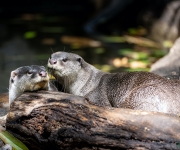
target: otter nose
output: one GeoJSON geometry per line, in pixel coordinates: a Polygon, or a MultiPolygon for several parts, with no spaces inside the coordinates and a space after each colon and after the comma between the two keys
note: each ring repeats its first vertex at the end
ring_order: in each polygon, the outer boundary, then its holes
{"type": "Polygon", "coordinates": [[[39,74],[41,77],[46,77],[47,76],[47,72],[43,71],[40,71],[39,74]]]}
{"type": "Polygon", "coordinates": [[[49,63],[52,65],[57,63],[57,60],[51,59],[49,59],[49,63]]]}

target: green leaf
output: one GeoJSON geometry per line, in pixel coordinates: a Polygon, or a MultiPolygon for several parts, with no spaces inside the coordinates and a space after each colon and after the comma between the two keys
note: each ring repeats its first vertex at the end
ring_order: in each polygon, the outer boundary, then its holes
{"type": "Polygon", "coordinates": [[[0,137],[3,141],[4,143],[9,144],[13,147],[13,150],[28,150],[28,149],[23,143],[8,132],[7,131],[3,131],[1,132],[0,133],[0,137]]]}
{"type": "Polygon", "coordinates": [[[24,34],[24,38],[29,39],[35,38],[36,36],[36,32],[34,31],[29,31],[24,34]]]}
{"type": "Polygon", "coordinates": [[[127,68],[123,70],[126,71],[130,72],[139,71],[147,71],[147,72],[151,69],[149,68],[134,68],[136,69],[132,68],[127,68]]]}
{"type": "Polygon", "coordinates": [[[97,54],[101,54],[105,52],[105,49],[103,48],[98,48],[94,49],[96,51],[93,51],[97,54]]]}
{"type": "Polygon", "coordinates": [[[153,51],[152,55],[156,57],[160,57],[158,58],[162,57],[168,53],[169,52],[167,52],[163,50],[156,49],[154,50],[153,51]]]}
{"type": "Polygon", "coordinates": [[[138,33],[138,29],[133,28],[129,28],[128,31],[129,33],[133,35],[133,34],[137,34],[138,33]]]}
{"type": "Polygon", "coordinates": [[[149,55],[147,52],[136,52],[132,49],[122,49],[118,51],[118,54],[132,58],[138,60],[148,59],[149,55]]]}
{"type": "Polygon", "coordinates": [[[118,52],[118,54],[125,56],[127,56],[131,55],[131,52],[132,54],[134,50],[132,49],[120,49],[118,52]]]}
{"type": "Polygon", "coordinates": [[[103,36],[102,35],[101,40],[108,43],[122,43],[126,42],[124,37],[120,36],[103,36]]]}

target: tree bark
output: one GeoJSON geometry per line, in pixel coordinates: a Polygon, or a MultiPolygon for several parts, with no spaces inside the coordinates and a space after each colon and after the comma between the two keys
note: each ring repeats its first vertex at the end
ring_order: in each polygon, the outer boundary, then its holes
{"type": "Polygon", "coordinates": [[[5,117],[4,116],[8,113],[9,109],[9,108],[8,93],[4,93],[0,94],[0,131],[5,129],[3,128],[1,128],[5,126],[5,117]]]}
{"type": "Polygon", "coordinates": [[[102,107],[97,106],[89,102],[82,97],[80,97],[64,93],[45,91],[41,91],[36,93],[25,93],[13,102],[7,119],[6,126],[7,130],[27,145],[31,149],[41,150],[58,149],[142,149],[154,149],[152,150],[161,149],[176,149],[180,148],[179,144],[180,142],[180,120],[178,117],[156,112],[147,112],[138,110],[122,109],[118,108],[102,107]]]}

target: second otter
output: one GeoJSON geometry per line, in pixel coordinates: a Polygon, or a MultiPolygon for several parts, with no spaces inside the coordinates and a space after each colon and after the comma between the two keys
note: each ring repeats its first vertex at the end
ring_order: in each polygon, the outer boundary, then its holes
{"type": "Polygon", "coordinates": [[[51,90],[56,91],[56,88],[49,82],[49,78],[45,68],[44,66],[31,65],[33,66],[26,66],[20,67],[15,70],[11,72],[11,74],[9,82],[9,104],[10,104],[19,96],[24,92],[27,91],[46,90],[51,90]]]}
{"type": "Polygon", "coordinates": [[[51,69],[52,73],[59,82],[60,84],[64,85],[66,91],[72,94],[86,97],[91,101],[100,105],[104,105],[108,106],[126,108],[137,109],[149,111],[157,111],[166,113],[179,114],[180,112],[180,82],[176,80],[168,80],[152,73],[146,72],[134,72],[112,73],[106,73],[99,70],[94,67],[83,60],[83,58],[76,54],[64,52],[57,52],[52,54],[48,62],[48,67],[51,69]]]}

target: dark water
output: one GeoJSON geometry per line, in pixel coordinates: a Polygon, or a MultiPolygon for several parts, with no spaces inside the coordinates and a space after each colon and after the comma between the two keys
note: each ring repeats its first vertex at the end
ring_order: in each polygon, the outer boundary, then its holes
{"type": "Polygon", "coordinates": [[[73,22],[75,26],[71,25],[71,21],[69,18],[56,16],[45,16],[38,14],[21,14],[14,17],[0,19],[0,33],[1,31],[0,37],[1,41],[0,42],[0,93],[8,92],[8,84],[11,71],[21,66],[37,64],[35,65],[42,65],[46,66],[47,60],[52,52],[53,51],[61,51],[63,50],[68,51],[72,51],[76,53],[82,54],[83,56],[88,55],[88,61],[93,62],[94,59],[98,59],[97,56],[93,57],[92,52],[89,47],[82,47],[77,45],[71,46],[61,41],[62,36],[67,35],[77,35],[78,25],[76,22],[73,22]]]}
{"type": "MultiPolygon", "coordinates": [[[[80,55],[88,62],[105,71],[120,71],[123,69],[120,67],[115,67],[112,62],[117,58],[117,62],[119,62],[119,58],[123,58],[123,55],[118,52],[124,49],[129,49],[133,46],[130,44],[118,42],[114,39],[116,42],[105,40],[104,41],[94,38],[96,39],[90,37],[83,32],[83,23],[79,24],[79,20],[75,20],[74,18],[65,16],[61,16],[37,14],[20,14],[13,17],[5,18],[0,18],[0,84],[0,93],[8,92],[8,84],[11,71],[19,67],[27,65],[42,65],[46,66],[48,58],[52,52],[60,51],[64,51],[76,53],[80,55]]],[[[128,66],[124,68],[128,68],[128,66]]]]}

